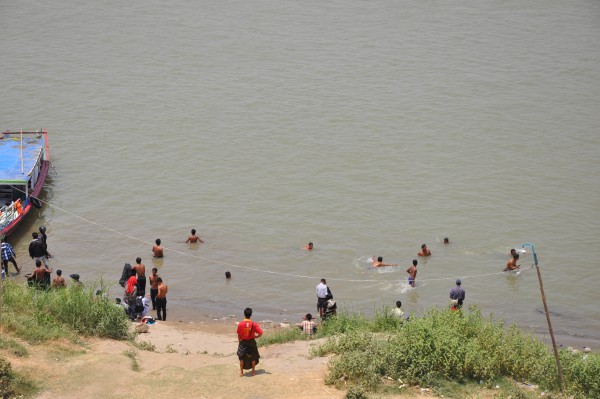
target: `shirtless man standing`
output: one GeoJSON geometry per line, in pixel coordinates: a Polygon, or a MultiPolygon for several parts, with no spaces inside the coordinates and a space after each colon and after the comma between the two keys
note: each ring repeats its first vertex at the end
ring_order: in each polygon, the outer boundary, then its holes
{"type": "Polygon", "coordinates": [[[429,256],[431,255],[431,251],[428,249],[426,244],[422,244],[421,249],[421,251],[417,254],[420,256],[425,256],[423,257],[429,256]]]}
{"type": "Polygon", "coordinates": [[[200,243],[204,243],[204,242],[200,237],[196,235],[196,230],[194,229],[191,230],[191,234],[188,238],[186,242],[187,243],[195,243],[199,241],[200,243]]]}
{"type": "Polygon", "coordinates": [[[156,299],[157,319],[159,320],[166,321],[166,308],[167,300],[166,296],[168,291],[168,285],[164,284],[162,278],[158,276],[157,280],[158,286],[158,291],[156,299]],[[162,318],[161,315],[161,310],[162,312],[162,318]]]}
{"type": "Polygon", "coordinates": [[[160,239],[156,239],[155,241],[156,245],[154,245],[152,249],[153,255],[156,258],[162,258],[163,256],[163,249],[161,246],[161,241],[160,239]]]}
{"type": "Polygon", "coordinates": [[[373,267],[392,266],[399,266],[399,264],[391,264],[383,263],[383,259],[381,256],[376,259],[375,261],[375,257],[372,257],[372,263],[373,267]]]}
{"type": "Polygon", "coordinates": [[[149,277],[150,285],[150,294],[152,305],[152,310],[156,310],[156,297],[158,293],[158,282],[157,280],[159,276],[157,274],[157,268],[153,268],[152,273],[149,277]]]}
{"type": "Polygon", "coordinates": [[[417,272],[417,259],[413,260],[413,265],[406,270],[409,274],[408,283],[413,287],[415,287],[415,283],[417,272]]]}
{"type": "Polygon", "coordinates": [[[137,275],[137,286],[138,296],[145,296],[146,279],[145,274],[145,265],[141,263],[141,258],[137,256],[136,261],[136,265],[133,266],[132,269],[137,275]]]}

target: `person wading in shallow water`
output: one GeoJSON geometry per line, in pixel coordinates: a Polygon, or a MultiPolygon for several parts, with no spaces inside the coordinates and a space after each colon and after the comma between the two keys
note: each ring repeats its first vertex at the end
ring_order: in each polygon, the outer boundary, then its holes
{"type": "Polygon", "coordinates": [[[240,377],[243,377],[244,373],[244,369],[252,369],[251,375],[256,376],[255,367],[259,362],[260,357],[256,343],[255,338],[262,336],[263,332],[259,325],[251,320],[252,312],[252,308],[245,308],[244,313],[245,319],[238,324],[237,331],[239,344],[237,353],[240,366],[240,377]]]}
{"type": "Polygon", "coordinates": [[[413,265],[406,270],[408,274],[409,272],[408,282],[410,286],[415,287],[415,283],[417,272],[417,263],[418,265],[417,259],[413,260],[413,265]]]}

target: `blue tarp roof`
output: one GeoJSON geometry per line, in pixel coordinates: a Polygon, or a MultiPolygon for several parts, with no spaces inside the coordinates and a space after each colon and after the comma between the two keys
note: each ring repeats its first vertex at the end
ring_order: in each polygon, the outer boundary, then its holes
{"type": "Polygon", "coordinates": [[[29,178],[28,176],[34,167],[44,147],[45,142],[42,134],[39,138],[35,135],[23,135],[22,145],[23,149],[23,169],[21,159],[21,143],[20,134],[6,134],[0,141],[0,184],[7,183],[17,184],[26,182],[29,178]]]}

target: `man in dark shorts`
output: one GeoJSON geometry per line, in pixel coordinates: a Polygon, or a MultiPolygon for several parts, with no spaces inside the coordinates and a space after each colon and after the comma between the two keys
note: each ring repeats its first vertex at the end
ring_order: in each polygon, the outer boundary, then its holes
{"type": "Polygon", "coordinates": [[[145,271],[145,265],[141,263],[141,258],[137,256],[136,261],[136,265],[133,266],[132,269],[137,275],[137,295],[144,297],[145,295],[146,282],[145,271]]]}
{"type": "Polygon", "coordinates": [[[152,305],[152,310],[156,310],[156,297],[158,293],[158,282],[157,280],[159,276],[157,274],[157,268],[153,268],[152,273],[149,277],[150,285],[150,294],[152,305]]]}
{"type": "Polygon", "coordinates": [[[407,269],[407,273],[409,273],[408,282],[411,287],[415,287],[415,283],[417,272],[417,263],[418,265],[417,259],[413,260],[413,265],[407,269]]]}
{"type": "Polygon", "coordinates": [[[255,339],[261,336],[263,332],[259,325],[251,320],[252,312],[252,308],[245,308],[244,313],[245,319],[238,324],[237,331],[239,344],[237,353],[238,355],[240,367],[240,376],[243,377],[244,373],[244,369],[252,369],[252,376],[256,375],[255,367],[259,362],[260,357],[255,339]]]}

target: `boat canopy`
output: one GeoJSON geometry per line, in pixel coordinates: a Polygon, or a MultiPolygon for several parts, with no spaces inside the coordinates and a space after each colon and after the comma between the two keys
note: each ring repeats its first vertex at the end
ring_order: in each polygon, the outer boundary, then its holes
{"type": "Polygon", "coordinates": [[[23,135],[22,140],[19,133],[13,133],[11,134],[4,134],[0,140],[0,184],[26,185],[38,161],[43,155],[45,141],[42,133],[35,135],[23,135]]]}

